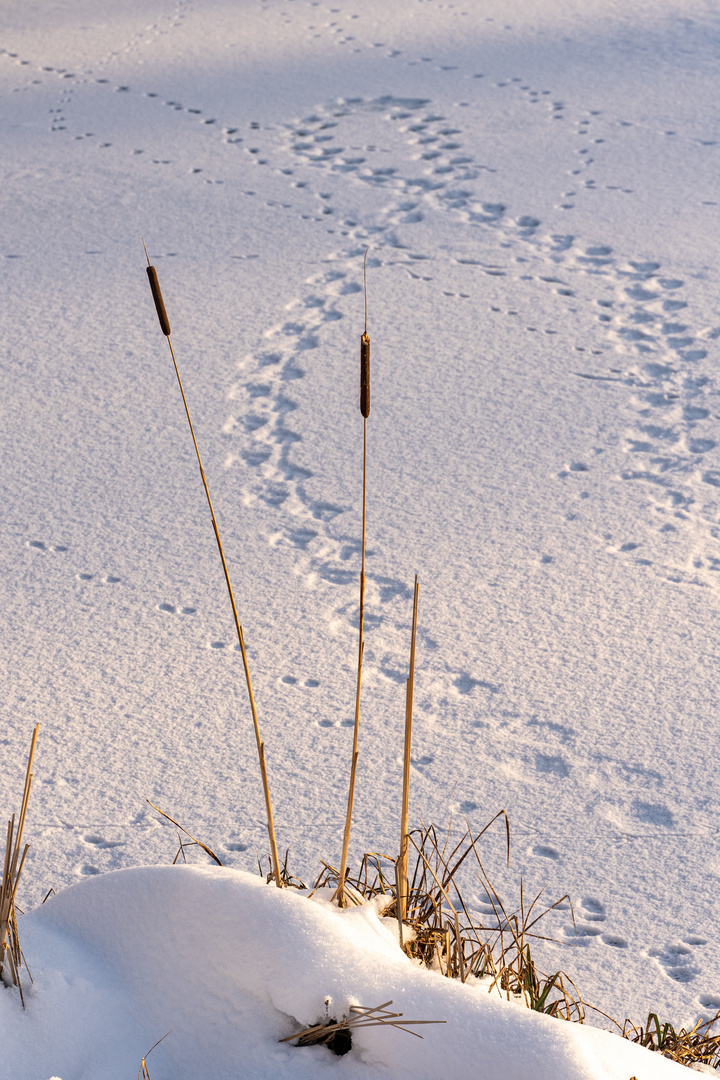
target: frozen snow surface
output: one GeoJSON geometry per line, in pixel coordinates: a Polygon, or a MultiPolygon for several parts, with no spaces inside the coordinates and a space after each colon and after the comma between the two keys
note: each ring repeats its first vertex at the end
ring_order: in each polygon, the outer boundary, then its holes
{"type": "MultiPolygon", "coordinates": [[[[413,969],[370,913],[339,915],[248,879],[267,849],[263,798],[240,655],[182,403],[147,285],[142,237],[157,268],[248,645],[280,846],[304,881],[339,857],[350,761],[357,639],[362,443],[358,396],[363,254],[368,247],[368,329],[372,340],[366,627],[359,766],[351,856],[398,849],[403,718],[414,572],[420,583],[411,820],[478,829],[502,807],[511,815],[512,854],[505,868],[501,831],[482,842],[487,870],[509,904],[519,889],[572,899],[545,922],[557,942],[537,947],[542,968],[568,970],[588,1001],[614,1016],[692,1023],[720,1008],[718,712],[720,560],[718,117],[720,6],[699,0],[510,0],[158,1],[0,0],[2,443],[0,813],[17,810],[32,726],[41,723],[27,833],[32,845],[19,896],[23,945],[36,981],[24,1015],[12,994],[0,995],[0,1078],[135,1076],[141,1054],[170,1027],[173,1032],[148,1062],[155,1077],[352,1074],[514,1077],[663,1077],[673,1066],[602,1035],[530,1015],[413,969]],[[274,1042],[320,1014],[325,994],[370,1005],[392,998],[406,1015],[450,1020],[419,1039],[372,1031],[348,1059],[274,1042]],[[234,872],[165,869],[177,850],[177,832],[145,803],[150,798],[207,843],[234,872]]],[[[480,912],[487,898],[470,874],[465,895],[480,912]]]]}

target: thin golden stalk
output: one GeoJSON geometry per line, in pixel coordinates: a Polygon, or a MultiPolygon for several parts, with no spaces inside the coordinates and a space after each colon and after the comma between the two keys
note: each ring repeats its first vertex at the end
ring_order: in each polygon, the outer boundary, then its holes
{"type": "Polygon", "coordinates": [[[150,263],[146,247],[147,272],[161,328],[167,339],[190,430],[192,437],[204,489],[211,516],[212,524],[226,582],[243,663],[257,747],[266,808],[267,822],[275,882],[278,888],[282,888],[279,860],[265,759],[264,744],[261,738],[242,627],[240,623],[228,570],[211,499],[189,410],[171,340],[171,332],[155,268],[150,263]]]}
{"type": "Polygon", "coordinates": [[[403,782],[400,837],[400,854],[398,862],[398,910],[401,923],[407,917],[408,883],[408,825],[410,770],[414,682],[419,589],[417,573],[415,578],[409,676],[406,686],[405,731],[403,765],[403,782]]]}
{"type": "Polygon", "coordinates": [[[370,339],[367,332],[367,291],[366,272],[367,248],[364,259],[365,328],[361,338],[360,410],[363,417],[363,469],[361,563],[358,656],[353,741],[350,781],[341,859],[339,884],[335,896],[340,907],[345,906],[344,887],[347,866],[358,757],[358,746],[361,688],[364,645],[365,554],[366,536],[367,445],[367,421],[370,411],[370,339]]]}
{"type": "Polygon", "coordinates": [[[29,753],[20,813],[17,823],[13,813],[7,828],[2,880],[0,882],[0,979],[2,979],[4,966],[8,966],[12,983],[18,987],[24,1008],[24,997],[19,972],[23,965],[23,957],[20,945],[15,911],[17,891],[29,847],[29,843],[22,846],[23,835],[33,778],[32,768],[39,729],[37,724],[34,730],[29,753]]]}

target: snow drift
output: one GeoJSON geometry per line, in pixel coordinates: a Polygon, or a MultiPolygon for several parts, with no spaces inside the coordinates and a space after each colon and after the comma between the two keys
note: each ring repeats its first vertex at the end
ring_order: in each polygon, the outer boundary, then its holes
{"type": "Polygon", "coordinates": [[[483,986],[464,986],[416,966],[399,950],[392,921],[380,919],[372,905],[342,911],[288,889],[281,891],[240,870],[183,866],[119,870],[83,882],[52,898],[25,920],[23,942],[36,980],[24,1014],[16,993],[0,994],[0,1020],[5,1033],[0,1075],[8,1080],[44,1080],[52,1075],[68,1080],[113,1080],[134,1076],[142,1054],[167,1031],[172,1032],[149,1062],[153,1080],[228,1080],[239,1076],[313,1078],[320,1076],[376,1078],[526,1080],[648,1080],[681,1075],[680,1067],[609,1033],[559,1021],[488,995],[483,986]],[[298,1048],[278,1040],[321,1018],[328,995],[337,1016],[352,1004],[377,1005],[391,998],[408,1019],[447,1020],[445,1025],[423,1029],[423,1040],[393,1029],[373,1028],[355,1034],[352,1053],[340,1059],[323,1047],[298,1048]]]}

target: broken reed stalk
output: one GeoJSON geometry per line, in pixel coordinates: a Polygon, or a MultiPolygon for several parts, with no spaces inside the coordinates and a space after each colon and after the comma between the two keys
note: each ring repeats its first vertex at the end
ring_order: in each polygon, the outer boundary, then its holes
{"type": "Polygon", "coordinates": [[[365,308],[365,325],[361,340],[360,409],[363,419],[363,466],[360,595],[358,653],[352,760],[350,780],[338,888],[335,895],[341,908],[345,906],[344,881],[346,875],[358,756],[358,743],[364,635],[365,558],[366,520],[367,435],[367,421],[370,411],[370,339],[367,332],[367,291],[366,272],[367,252],[366,248],[363,269],[365,308]]]}
{"type": "Polygon", "coordinates": [[[227,565],[193,426],[170,336],[171,331],[163,300],[155,267],[150,264],[149,256],[143,240],[148,265],[147,272],[154,301],[162,332],[166,335],[193,442],[203,485],[209,508],[214,532],[230,600],[243,663],[257,746],[266,810],[267,822],[275,882],[278,888],[282,888],[282,884],[265,758],[265,749],[261,736],[249,669],[248,659],[227,565]]]}
{"type": "Polygon", "coordinates": [[[390,1000],[376,1007],[367,1007],[353,1004],[349,1008],[350,1016],[345,1016],[342,1021],[314,1025],[302,1031],[279,1040],[282,1043],[297,1040],[296,1046],[316,1045],[329,1042],[334,1034],[341,1030],[353,1030],[361,1028],[379,1026],[391,1026],[422,1039],[419,1033],[409,1030],[411,1026],[448,1023],[444,1020],[405,1020],[403,1013],[389,1011],[387,1007],[394,1002],[390,1000]]]}
{"type": "Polygon", "coordinates": [[[410,764],[412,733],[412,721],[417,627],[419,588],[417,573],[415,577],[409,676],[406,685],[405,730],[403,764],[403,781],[400,838],[400,853],[398,863],[398,918],[401,926],[407,915],[408,881],[408,823],[409,801],[410,764]]]}
{"type": "Polygon", "coordinates": [[[39,728],[37,724],[33,733],[28,759],[20,813],[16,829],[14,813],[8,823],[2,880],[0,884],[0,981],[8,981],[5,975],[5,963],[8,966],[12,983],[18,987],[23,1007],[25,1003],[19,974],[23,963],[22,951],[20,947],[16,917],[16,897],[19,882],[29,847],[26,843],[20,855],[27,811],[33,778],[32,768],[39,728]]]}

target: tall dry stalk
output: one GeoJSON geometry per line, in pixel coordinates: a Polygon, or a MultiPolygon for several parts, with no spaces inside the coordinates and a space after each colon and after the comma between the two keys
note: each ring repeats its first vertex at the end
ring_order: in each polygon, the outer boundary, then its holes
{"type": "Polygon", "coordinates": [[[367,332],[367,289],[366,272],[367,252],[366,248],[363,270],[365,309],[365,324],[361,340],[360,409],[363,419],[363,476],[362,499],[362,528],[358,654],[353,742],[350,781],[342,850],[339,882],[336,896],[340,907],[345,906],[344,881],[346,876],[358,756],[358,746],[362,669],[364,648],[365,549],[366,527],[367,450],[367,422],[370,411],[370,339],[367,332]]]}
{"type": "Polygon", "coordinates": [[[400,836],[400,853],[398,861],[398,918],[401,926],[407,916],[408,878],[408,826],[410,769],[414,683],[419,591],[419,583],[416,573],[415,578],[409,675],[406,686],[405,728],[403,766],[403,781],[400,836]]]}
{"type": "Polygon", "coordinates": [[[14,813],[8,823],[2,880],[0,884],[0,981],[9,982],[4,970],[7,965],[12,983],[18,987],[24,1008],[24,998],[19,973],[23,963],[22,951],[20,947],[15,908],[18,885],[29,847],[28,843],[22,848],[24,828],[33,778],[32,768],[39,728],[37,724],[33,733],[28,759],[20,813],[16,829],[14,813]]]}
{"type": "Polygon", "coordinates": [[[282,889],[282,883],[265,758],[265,748],[261,736],[249,669],[248,659],[227,565],[208,487],[189,410],[171,340],[171,331],[155,267],[151,265],[148,254],[145,247],[148,277],[161,328],[167,339],[196,454],[202,481],[210,512],[214,532],[229,596],[243,663],[255,734],[266,808],[267,822],[275,884],[282,889]]]}

